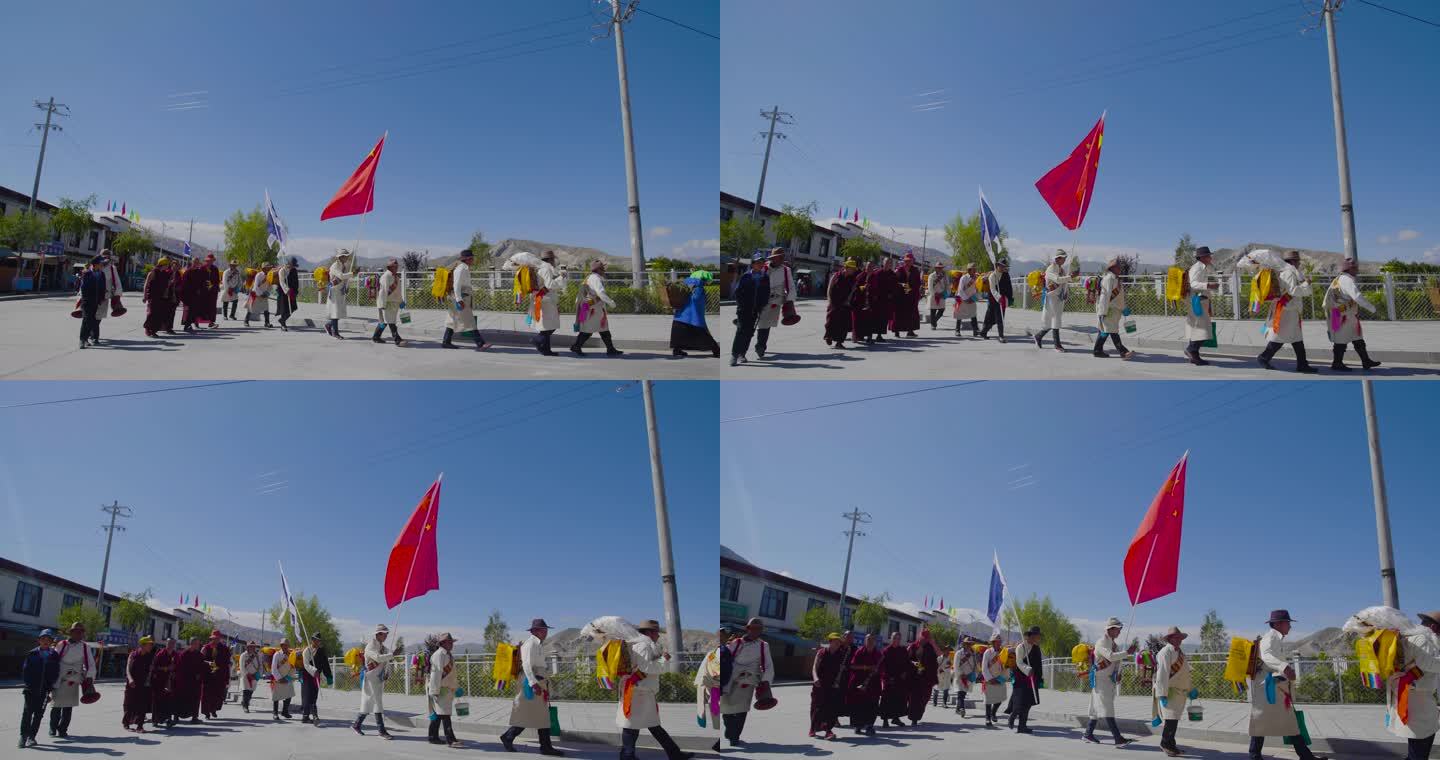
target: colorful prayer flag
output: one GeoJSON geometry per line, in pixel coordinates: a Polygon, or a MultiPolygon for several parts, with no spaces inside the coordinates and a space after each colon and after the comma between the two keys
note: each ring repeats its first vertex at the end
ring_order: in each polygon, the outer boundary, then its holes
{"type": "Polygon", "coordinates": [[[853,221],[858,222],[860,218],[858,213],[858,209],[853,211],[853,215],[854,217],[853,221]]]}
{"type": "Polygon", "coordinates": [[[1096,177],[1103,139],[1105,116],[1102,112],[1100,119],[1067,159],[1056,166],[1036,182],[1035,186],[1066,229],[1075,230],[1080,227],[1088,210],[1096,177]]]}
{"type": "Polygon", "coordinates": [[[384,592],[388,608],[393,608],[405,601],[439,589],[437,543],[435,538],[442,477],[438,477],[425,494],[398,536],[389,557],[384,582],[384,592]]]}
{"type": "Polygon", "coordinates": [[[128,216],[126,209],[126,205],[123,201],[122,203],[121,210],[121,215],[124,216],[128,216]]]}
{"type": "Polygon", "coordinates": [[[375,174],[388,132],[386,132],[362,161],[360,165],[344,183],[322,211],[321,220],[344,216],[363,214],[373,210],[373,203],[375,174]]]}
{"type": "Polygon", "coordinates": [[[998,553],[994,553],[993,558],[987,610],[987,616],[993,625],[998,625],[998,618],[1006,593],[1006,584],[998,562],[998,553]]]}
{"type": "Polygon", "coordinates": [[[1128,548],[1123,565],[1126,584],[1132,606],[1173,593],[1177,587],[1184,505],[1184,489],[1188,450],[1172,469],[1143,518],[1128,548]]]}

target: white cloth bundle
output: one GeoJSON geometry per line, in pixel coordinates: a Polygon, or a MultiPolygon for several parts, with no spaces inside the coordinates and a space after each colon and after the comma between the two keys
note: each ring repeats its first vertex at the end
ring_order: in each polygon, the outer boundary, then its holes
{"type": "Polygon", "coordinates": [[[1344,632],[1361,635],[1369,633],[1371,629],[1387,629],[1399,631],[1404,631],[1415,626],[1403,612],[1396,609],[1384,606],[1374,606],[1363,609],[1352,615],[1346,622],[1342,628],[1344,632]]]}
{"type": "Polygon", "coordinates": [[[1280,255],[1269,249],[1257,249],[1243,255],[1238,259],[1236,265],[1238,269],[1249,271],[1262,268],[1275,270],[1279,271],[1285,269],[1286,263],[1280,255]]]}
{"type": "Polygon", "coordinates": [[[602,616],[588,623],[581,629],[580,636],[589,639],[614,639],[632,643],[638,641],[649,640],[631,623],[622,617],[616,616],[602,616]]]}
{"type": "Polygon", "coordinates": [[[521,251],[512,255],[502,267],[503,271],[512,271],[521,266],[527,266],[533,268],[538,268],[542,263],[541,259],[531,252],[525,251],[521,251]]]}

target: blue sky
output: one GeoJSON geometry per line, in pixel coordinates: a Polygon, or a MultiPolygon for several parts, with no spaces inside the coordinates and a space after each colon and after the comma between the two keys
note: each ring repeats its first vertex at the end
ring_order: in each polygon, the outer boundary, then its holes
{"type": "MultiPolygon", "coordinates": [[[[760,112],[777,104],[796,118],[774,149],[764,198],[767,205],[818,203],[821,216],[833,216],[841,206],[859,209],[882,235],[893,225],[904,239],[920,244],[922,225],[930,225],[930,245],[947,251],[939,229],[957,213],[976,210],[978,184],[1015,241],[1011,252],[1033,260],[1073,241],[1032,185],[1067,155],[1108,108],[1106,139],[1093,200],[1078,239],[1082,257],[1097,260],[1112,252],[1140,252],[1144,261],[1168,261],[1181,232],[1215,248],[1255,241],[1343,251],[1327,56],[1323,32],[1298,33],[1309,21],[1296,1],[1219,2],[1197,5],[1130,0],[1100,4],[1047,0],[1000,3],[913,1],[876,6],[854,0],[780,3],[730,0],[722,20],[720,171],[722,190],[754,198],[764,145],[760,112]]],[[[1347,3],[1337,22],[1360,257],[1440,260],[1440,151],[1434,146],[1440,99],[1424,96],[1440,83],[1440,30],[1358,3],[1347,3]]],[[[1414,0],[1386,0],[1380,4],[1440,21],[1435,4],[1414,0]]]]}
{"type": "MultiPolygon", "coordinates": [[[[1061,609],[1096,633],[1102,620],[1129,613],[1122,564],[1127,545],[1171,467],[1190,449],[1178,592],[1140,606],[1135,629],[1146,633],[1175,624],[1193,632],[1210,606],[1237,632],[1257,631],[1271,608],[1288,606],[1302,633],[1341,623],[1352,612],[1381,600],[1361,387],[1358,382],[1290,383],[1091,382],[981,382],[815,411],[730,422],[726,420],[929,387],[933,384],[838,382],[726,382],[721,389],[721,542],[766,568],[838,590],[846,551],[843,513],[857,507],[875,516],[856,543],[850,581],[852,594],[890,593],[895,601],[919,604],[927,593],[944,597],[947,606],[984,609],[993,548],[1014,595],[1050,594],[1061,609]]],[[[1380,382],[1375,389],[1401,603],[1407,611],[1434,607],[1432,579],[1440,576],[1440,559],[1434,550],[1433,438],[1440,416],[1433,384],[1380,382]]]]}
{"type": "MultiPolygon", "coordinates": [[[[39,141],[32,100],[54,96],[73,110],[49,145],[40,195],[123,200],[146,220],[169,220],[169,233],[194,216],[200,242],[217,243],[225,216],[260,203],[266,186],[290,227],[296,253],[314,258],[355,242],[358,217],[318,222],[322,208],[386,129],[391,133],[379,170],[374,212],[365,222],[361,256],[388,254],[410,248],[453,254],[479,229],[492,241],[510,237],[595,247],[628,257],[627,205],[614,42],[595,40],[589,0],[548,0],[521,3],[427,2],[419,12],[375,0],[290,3],[271,1],[243,4],[164,2],[84,4],[82,9],[35,2],[6,8],[10,60],[31,62],[0,101],[0,184],[29,193],[39,141]]],[[[715,253],[715,219],[718,41],[638,13],[625,30],[647,256],[715,253]]],[[[647,0],[643,8],[712,33],[720,27],[716,2],[647,0]]]]}
{"type": "MultiPolygon", "coordinates": [[[[99,506],[116,500],[136,510],[114,542],[108,591],[137,591],[148,586],[168,605],[184,592],[235,612],[238,623],[256,625],[255,613],[279,599],[278,558],[297,593],[318,594],[351,639],[379,621],[394,626],[395,613],[385,609],[382,588],[386,558],[396,536],[438,472],[444,471],[438,531],[441,589],[400,606],[401,633],[447,629],[463,640],[478,641],[489,610],[498,608],[514,629],[541,615],[557,627],[579,625],[601,614],[663,618],[662,599],[643,407],[637,383],[420,382],[250,383],[16,409],[8,405],[166,387],[147,383],[9,383],[0,412],[0,555],[97,586],[105,543],[99,506]]],[[[717,622],[716,534],[717,388],[713,382],[656,383],[655,389],[683,626],[713,630],[717,622]]]]}

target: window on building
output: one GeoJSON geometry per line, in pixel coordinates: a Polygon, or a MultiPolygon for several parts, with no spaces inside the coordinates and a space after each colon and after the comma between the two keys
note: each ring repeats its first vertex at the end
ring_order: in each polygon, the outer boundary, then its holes
{"type": "Polygon", "coordinates": [[[0,202],[0,217],[3,217],[5,215],[7,208],[7,204],[0,202]]]}
{"type": "Polygon", "coordinates": [[[93,251],[97,250],[99,242],[99,232],[93,230],[89,233],[88,250],[93,251]]]}
{"type": "Polygon", "coordinates": [[[799,239],[799,244],[797,248],[797,252],[803,254],[809,254],[811,247],[811,237],[806,237],[799,239]]]}
{"type": "Polygon", "coordinates": [[[912,624],[908,626],[908,637],[907,641],[913,641],[917,639],[917,627],[912,624]]]}
{"type": "Polygon", "coordinates": [[[168,622],[163,624],[163,637],[167,639],[174,637],[173,624],[168,622]]]}
{"type": "Polygon", "coordinates": [[[63,595],[62,609],[68,608],[83,603],[83,599],[77,595],[67,593],[63,595]]]}
{"type": "Polygon", "coordinates": [[[890,621],[889,623],[888,634],[892,634],[899,633],[900,629],[900,625],[898,621],[890,621]]]}
{"type": "Polygon", "coordinates": [[[16,591],[12,606],[13,612],[24,615],[39,616],[42,594],[42,586],[18,581],[16,591]]]}
{"type": "Polygon", "coordinates": [[[827,607],[824,600],[818,599],[811,597],[807,603],[807,612],[814,609],[827,607]]]}
{"type": "Polygon", "coordinates": [[[830,255],[830,246],[831,240],[827,237],[821,237],[820,242],[819,257],[824,258],[828,258],[830,255]]]}
{"type": "Polygon", "coordinates": [[[720,218],[722,222],[727,221],[733,218],[734,214],[733,210],[728,208],[722,207],[720,210],[720,218]]]}
{"type": "Polygon", "coordinates": [[[738,579],[730,576],[721,575],[720,597],[721,601],[738,602],[739,583],[738,579]]]}
{"type": "Polygon", "coordinates": [[[758,616],[781,620],[786,618],[788,602],[788,592],[767,586],[763,592],[758,614],[758,616]]]}

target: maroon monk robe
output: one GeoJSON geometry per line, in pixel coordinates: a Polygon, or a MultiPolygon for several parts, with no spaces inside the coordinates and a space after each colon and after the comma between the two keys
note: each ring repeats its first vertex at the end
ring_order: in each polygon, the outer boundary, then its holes
{"type": "Polygon", "coordinates": [[[147,655],[138,648],[129,653],[126,668],[126,682],[124,690],[122,707],[123,711],[122,725],[140,728],[145,721],[145,716],[152,711],[151,669],[157,653],[154,649],[147,655]]]}
{"type": "Polygon", "coordinates": [[[876,271],[874,280],[871,285],[871,306],[875,321],[872,332],[882,336],[886,331],[893,318],[900,289],[898,276],[895,271],[883,268],[876,271]]]}
{"type": "Polygon", "coordinates": [[[824,329],[824,339],[828,342],[843,342],[853,327],[852,315],[856,298],[857,275],[842,270],[831,276],[827,292],[827,302],[824,329]]]}
{"type": "Polygon", "coordinates": [[[173,707],[177,718],[197,718],[200,713],[200,704],[202,679],[208,674],[209,668],[201,651],[187,648],[179,652],[173,669],[172,686],[173,707]]]}
{"type": "Polygon", "coordinates": [[[879,707],[879,717],[884,720],[898,720],[908,713],[911,677],[914,673],[914,668],[905,645],[886,645],[881,654],[880,672],[881,678],[881,693],[879,707]]]}
{"type": "Polygon", "coordinates": [[[178,650],[157,649],[151,667],[150,679],[152,703],[152,723],[157,726],[174,719],[174,703],[172,690],[173,670],[178,650]]]}
{"type": "Polygon", "coordinates": [[[849,667],[849,681],[846,700],[851,717],[851,725],[855,728],[869,727],[874,722],[878,709],[882,686],[882,680],[878,671],[882,656],[881,650],[860,648],[852,655],[849,667]]]}
{"type": "Polygon", "coordinates": [[[174,271],[167,267],[157,267],[147,275],[144,285],[142,299],[146,305],[146,315],[143,326],[146,334],[152,336],[161,331],[173,330],[177,295],[174,271]]]}
{"type": "Polygon", "coordinates": [[[832,651],[826,646],[818,649],[815,655],[810,708],[810,734],[830,732],[836,726],[839,707],[843,694],[839,681],[845,654],[844,649],[832,651]]]}
{"type": "Polygon", "coordinates": [[[199,283],[196,289],[196,300],[193,306],[194,311],[192,315],[195,322],[214,324],[217,318],[217,300],[221,279],[221,272],[214,264],[205,264],[198,269],[198,275],[199,283]]]}
{"type": "Polygon", "coordinates": [[[933,689],[938,683],[938,656],[928,640],[922,639],[911,644],[906,651],[916,671],[910,681],[908,716],[912,722],[918,722],[923,716],[927,705],[931,698],[933,689]]]}
{"type": "Polygon", "coordinates": [[[207,669],[202,682],[201,712],[210,715],[216,715],[224,705],[230,680],[231,651],[228,645],[221,642],[211,642],[202,647],[201,652],[207,664],[207,669]]]}
{"type": "Polygon", "coordinates": [[[181,271],[178,284],[179,298],[181,305],[181,323],[187,327],[195,324],[198,314],[198,308],[200,292],[203,286],[203,273],[198,266],[186,267],[181,271]]]}
{"type": "Polygon", "coordinates": [[[890,330],[895,333],[916,331],[920,327],[919,304],[923,296],[923,279],[918,267],[911,265],[901,267],[895,270],[896,284],[893,301],[894,307],[890,322],[890,330]]]}
{"type": "Polygon", "coordinates": [[[874,315],[871,306],[871,291],[874,280],[874,270],[863,270],[857,273],[852,301],[853,340],[859,344],[872,333],[871,326],[874,322],[874,315]]]}

